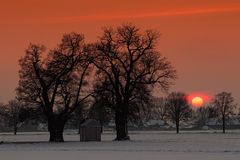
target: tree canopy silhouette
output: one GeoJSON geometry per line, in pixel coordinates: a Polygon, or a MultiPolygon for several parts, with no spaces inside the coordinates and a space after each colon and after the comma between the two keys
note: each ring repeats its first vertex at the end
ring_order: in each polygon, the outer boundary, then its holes
{"type": "Polygon", "coordinates": [[[109,27],[104,29],[102,35],[94,46],[92,51],[94,58],[93,62],[97,69],[98,77],[98,83],[102,81],[103,87],[112,97],[113,107],[115,114],[115,120],[117,135],[116,140],[122,140],[129,139],[128,134],[127,125],[131,111],[136,111],[136,107],[140,105],[130,105],[137,99],[141,99],[150,95],[154,86],[158,85],[163,90],[167,90],[176,77],[176,71],[169,61],[163,56],[160,53],[156,46],[159,39],[159,33],[152,30],[146,30],[142,32],[138,27],[130,24],[125,24],[115,28],[109,27]]]}
{"type": "Polygon", "coordinates": [[[218,93],[212,101],[213,106],[214,110],[219,118],[222,120],[222,125],[223,133],[225,133],[226,123],[226,119],[230,118],[234,113],[234,109],[235,110],[237,106],[235,102],[234,103],[234,98],[231,93],[227,92],[223,91],[225,92],[218,93]]]}
{"type": "Polygon", "coordinates": [[[167,115],[166,113],[167,118],[174,122],[176,126],[176,132],[179,133],[179,129],[180,121],[182,121],[186,120],[191,117],[192,113],[192,110],[188,103],[186,94],[181,92],[173,92],[169,94],[167,98],[167,115]]]}
{"type": "Polygon", "coordinates": [[[42,45],[30,44],[26,51],[26,53],[24,57],[19,60],[20,68],[19,75],[20,78],[19,85],[17,89],[17,95],[18,99],[26,103],[40,106],[48,121],[48,130],[50,133],[50,137],[49,141],[54,142],[60,142],[64,141],[63,136],[63,131],[66,121],[70,118],[71,114],[76,108],[80,106],[81,102],[89,96],[85,89],[87,84],[86,78],[88,75],[91,61],[88,55],[88,51],[84,42],[84,38],[83,34],[71,33],[63,36],[61,43],[55,48],[46,53],[46,48],[42,45]]]}

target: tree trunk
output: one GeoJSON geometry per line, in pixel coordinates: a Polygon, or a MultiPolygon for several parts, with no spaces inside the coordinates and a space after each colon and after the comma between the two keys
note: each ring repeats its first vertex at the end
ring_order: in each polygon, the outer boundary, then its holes
{"type": "Polygon", "coordinates": [[[77,127],[78,125],[78,134],[80,134],[81,128],[81,120],[79,118],[78,122],[77,127]]]}
{"type": "Polygon", "coordinates": [[[64,142],[63,135],[64,126],[66,122],[67,121],[63,120],[60,116],[60,118],[58,117],[52,117],[48,119],[48,128],[50,135],[49,142],[64,142]]]}
{"type": "Polygon", "coordinates": [[[225,116],[223,116],[222,121],[222,125],[223,133],[225,133],[225,116]]]}
{"type": "Polygon", "coordinates": [[[103,133],[103,123],[104,122],[100,121],[101,127],[101,133],[103,133]]]}
{"type": "Polygon", "coordinates": [[[127,114],[125,112],[121,111],[116,111],[115,114],[115,121],[117,136],[115,140],[121,141],[122,140],[129,140],[127,125],[127,114]]]}
{"type": "Polygon", "coordinates": [[[14,135],[17,135],[17,126],[14,126],[14,135]]]}
{"type": "Polygon", "coordinates": [[[17,133],[17,123],[15,119],[14,118],[13,127],[13,132],[15,136],[17,133]]]}
{"type": "Polygon", "coordinates": [[[176,119],[176,133],[179,134],[179,121],[180,120],[176,119]]]}

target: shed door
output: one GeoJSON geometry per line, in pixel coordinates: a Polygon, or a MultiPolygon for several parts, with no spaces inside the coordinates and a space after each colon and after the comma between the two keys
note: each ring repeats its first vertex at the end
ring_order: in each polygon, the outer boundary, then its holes
{"type": "Polygon", "coordinates": [[[87,129],[87,139],[90,141],[94,141],[98,140],[98,135],[97,137],[98,131],[97,133],[97,128],[90,127],[88,128],[87,129]]]}

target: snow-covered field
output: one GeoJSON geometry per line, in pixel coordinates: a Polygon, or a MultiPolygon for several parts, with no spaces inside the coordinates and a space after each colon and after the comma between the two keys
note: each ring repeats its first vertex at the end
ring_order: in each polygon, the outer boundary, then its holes
{"type": "Polygon", "coordinates": [[[240,131],[230,131],[226,134],[221,134],[220,131],[186,131],[177,135],[174,131],[137,131],[135,132],[130,132],[131,141],[125,141],[121,142],[113,141],[115,133],[107,132],[102,135],[102,142],[79,142],[79,136],[73,132],[67,132],[64,136],[66,142],[62,143],[48,143],[48,133],[20,133],[16,136],[6,133],[0,134],[0,141],[5,142],[0,145],[0,160],[45,160],[49,159],[54,160],[70,160],[74,159],[79,160],[126,160],[199,160],[240,160],[240,131]]]}

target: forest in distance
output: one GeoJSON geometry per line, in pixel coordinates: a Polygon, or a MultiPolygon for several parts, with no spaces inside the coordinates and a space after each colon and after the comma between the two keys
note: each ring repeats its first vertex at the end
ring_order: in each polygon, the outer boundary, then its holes
{"type": "Polygon", "coordinates": [[[177,70],[171,62],[163,55],[159,51],[157,47],[159,40],[159,33],[154,30],[143,30],[132,24],[124,24],[117,27],[108,27],[104,28],[102,34],[96,42],[89,44],[84,42],[84,35],[75,32],[63,35],[60,44],[55,48],[46,51],[46,46],[39,44],[30,44],[25,52],[25,56],[19,60],[20,69],[19,72],[19,83],[16,89],[16,99],[12,100],[7,104],[0,104],[0,121],[2,126],[12,127],[14,134],[17,134],[17,129],[29,121],[33,121],[37,124],[46,124],[50,142],[64,142],[63,134],[65,125],[69,123],[78,128],[85,119],[95,119],[99,121],[102,126],[106,126],[113,121],[115,126],[116,134],[115,140],[129,140],[128,125],[131,123],[143,128],[144,123],[152,119],[174,124],[174,128],[178,134],[181,127],[181,123],[190,122],[199,128],[204,127],[209,119],[215,119],[221,123],[221,128],[224,134],[227,126],[231,125],[231,120],[236,120],[240,121],[240,111],[231,93],[226,91],[219,92],[211,99],[210,103],[195,107],[189,102],[187,93],[179,91],[167,93],[178,77],[177,70]],[[164,97],[155,97],[152,91],[156,88],[167,95],[164,97]]]}

